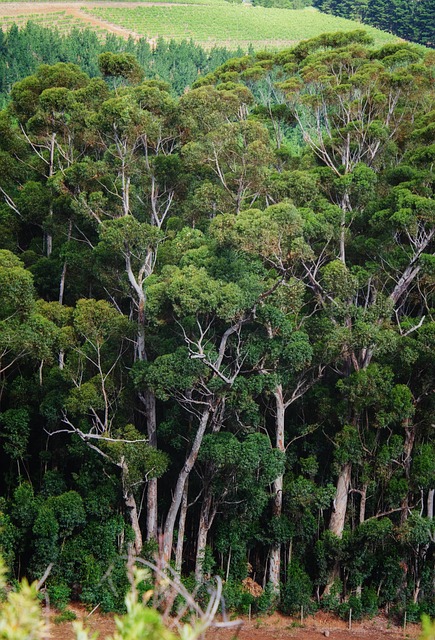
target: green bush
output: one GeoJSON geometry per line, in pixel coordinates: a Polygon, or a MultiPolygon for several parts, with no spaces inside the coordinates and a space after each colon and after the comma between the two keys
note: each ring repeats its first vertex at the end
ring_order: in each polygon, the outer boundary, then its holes
{"type": "Polygon", "coordinates": [[[336,580],[332,586],[330,592],[322,597],[321,604],[321,608],[326,611],[334,613],[337,613],[338,609],[340,605],[340,596],[342,589],[342,584],[340,580],[336,580]]]}
{"type": "Polygon", "coordinates": [[[315,605],[311,598],[313,589],[313,585],[311,579],[298,562],[293,562],[289,568],[288,573],[287,580],[282,590],[280,606],[280,610],[284,613],[291,614],[298,612],[303,605],[304,611],[308,613],[312,611],[315,605]]]}
{"type": "Polygon", "coordinates": [[[55,584],[49,585],[47,589],[51,605],[52,605],[61,611],[63,611],[69,603],[71,595],[71,590],[66,584],[62,583],[55,584]]]}
{"type": "Polygon", "coordinates": [[[350,610],[352,610],[352,620],[359,620],[362,618],[363,610],[363,606],[361,598],[352,594],[347,601],[341,603],[338,607],[337,611],[340,618],[347,620],[349,617],[350,610]]]}
{"type": "Polygon", "coordinates": [[[56,624],[60,624],[65,622],[77,620],[77,616],[76,615],[72,610],[66,609],[54,617],[54,623],[56,624]]]}
{"type": "Polygon", "coordinates": [[[272,584],[268,583],[262,593],[259,597],[255,599],[253,607],[254,612],[260,614],[271,614],[275,611],[276,607],[276,596],[272,584]]]}
{"type": "Polygon", "coordinates": [[[224,584],[223,591],[223,596],[226,608],[231,611],[237,612],[245,615],[249,613],[249,606],[254,603],[255,599],[250,593],[243,589],[243,586],[240,582],[229,580],[224,584]]]}
{"type": "Polygon", "coordinates": [[[363,589],[361,599],[363,610],[363,614],[371,617],[375,616],[378,612],[379,608],[379,601],[377,593],[375,589],[371,587],[363,589]]]}

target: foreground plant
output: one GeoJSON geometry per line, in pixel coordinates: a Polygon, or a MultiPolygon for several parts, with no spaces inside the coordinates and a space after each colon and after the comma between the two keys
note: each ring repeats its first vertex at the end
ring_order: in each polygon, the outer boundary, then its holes
{"type": "MultiPolygon", "coordinates": [[[[158,567],[143,560],[130,557],[128,563],[128,570],[131,588],[125,597],[126,615],[114,618],[117,629],[112,636],[107,636],[105,640],[137,640],[138,638],[150,640],[197,640],[212,626],[222,626],[233,627],[241,625],[241,621],[215,622],[216,614],[222,599],[222,581],[217,577],[217,587],[211,592],[208,608],[204,612],[195,601],[194,596],[188,592],[179,580],[178,576],[165,566],[158,567]],[[140,585],[149,581],[152,570],[154,581],[154,589],[141,594],[140,585]],[[174,605],[177,595],[182,603],[173,615],[174,605]],[[137,568],[136,562],[142,562],[146,567],[137,568]],[[152,599],[152,607],[147,605],[152,599]]],[[[50,637],[49,625],[44,618],[38,599],[38,591],[44,579],[29,584],[27,580],[22,579],[19,591],[10,591],[0,609],[0,640],[44,640],[50,637]]],[[[85,628],[82,621],[73,623],[76,640],[95,640],[98,635],[85,628]]],[[[6,590],[6,569],[0,556],[0,590],[6,590]]]]}

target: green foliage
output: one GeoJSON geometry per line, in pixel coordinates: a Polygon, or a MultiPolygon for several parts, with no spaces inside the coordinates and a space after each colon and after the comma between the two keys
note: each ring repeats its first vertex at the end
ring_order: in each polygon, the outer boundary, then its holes
{"type": "Polygon", "coordinates": [[[224,583],[223,594],[225,605],[228,610],[236,612],[245,615],[249,614],[249,609],[256,600],[252,594],[245,590],[241,582],[233,580],[229,580],[224,583]]]}
{"type": "MultiPolygon", "coordinates": [[[[0,637],[6,640],[42,640],[46,635],[46,630],[37,596],[37,588],[36,583],[31,585],[24,579],[21,583],[20,587],[18,591],[9,591],[6,599],[6,603],[0,607],[0,637]]],[[[5,571],[2,558],[0,556],[0,589],[4,589],[6,585],[5,580],[5,571]]]]}
{"type": "MultiPolygon", "coordinates": [[[[205,44],[211,41],[221,46],[229,42],[233,45],[249,43],[260,48],[264,48],[264,42],[278,40],[285,45],[290,46],[296,41],[306,38],[313,38],[326,31],[350,31],[361,27],[358,23],[343,19],[326,16],[312,10],[297,8],[293,5],[292,9],[272,7],[255,6],[253,11],[246,12],[246,7],[241,4],[225,4],[224,11],[221,4],[210,3],[198,6],[181,6],[173,3],[170,7],[138,7],[133,15],[122,8],[106,8],[90,9],[91,14],[137,32],[143,35],[150,33],[179,41],[186,36],[186,31],[197,42],[205,44]]],[[[384,33],[369,27],[371,33],[383,43],[391,39],[384,33]]]]}
{"type": "Polygon", "coordinates": [[[0,416],[0,423],[3,427],[3,431],[0,434],[4,440],[4,451],[13,458],[22,458],[26,454],[30,432],[29,418],[30,420],[29,411],[22,407],[21,409],[10,409],[4,412],[0,416]]]}
{"type": "MultiPolygon", "coordinates": [[[[167,556],[183,523],[181,507],[188,500],[182,574],[216,571],[226,579],[229,604],[243,611],[269,609],[281,579],[283,610],[309,610],[314,586],[323,593],[322,605],[343,615],[373,615],[380,606],[403,607],[417,599],[414,615],[433,612],[433,349],[435,333],[433,321],[434,126],[432,56],[403,43],[372,49],[364,32],[324,34],[278,54],[265,51],[237,57],[207,76],[208,56],[194,45],[159,42],[154,54],[146,43],[108,39],[103,48],[78,38],[75,53],[96,74],[96,48],[107,80],[87,77],[78,67],[66,63],[44,66],[14,86],[8,111],[0,115],[0,286],[0,417],[1,457],[0,540],[12,576],[30,575],[40,579],[49,563],[54,564],[46,586],[60,605],[69,597],[123,612],[129,579],[122,557],[134,548],[148,558],[159,546],[151,515],[162,528],[167,556]],[[274,580],[261,600],[240,587],[249,570],[258,582],[274,580]],[[189,76],[199,82],[180,98],[189,76]],[[281,551],[280,573],[269,558],[281,551]],[[139,85],[139,67],[153,69],[139,85]],[[180,65],[190,67],[182,82],[180,65]]],[[[126,634],[162,629],[159,617],[143,619],[135,607],[126,634]]],[[[7,45],[25,48],[25,34],[11,29],[7,45]]],[[[240,7],[246,15],[261,16],[266,9],[240,7]]],[[[198,597],[208,602],[204,584],[198,597]]]]}
{"type": "MultiPolygon", "coordinates": [[[[48,594],[50,599],[50,603],[56,608],[60,610],[64,615],[66,612],[66,608],[70,600],[71,594],[71,589],[65,584],[59,583],[57,584],[51,584],[48,589],[48,594]]],[[[68,619],[74,619],[73,617],[68,619]]]]}
{"type": "Polygon", "coordinates": [[[314,604],[311,599],[313,590],[313,585],[308,575],[297,562],[293,562],[288,569],[286,582],[281,595],[280,608],[286,614],[292,614],[299,613],[301,607],[304,606],[304,612],[307,614],[315,610],[314,604]]]}
{"type": "Polygon", "coordinates": [[[342,619],[347,620],[349,617],[350,611],[352,611],[352,619],[357,620],[361,619],[363,612],[363,606],[361,598],[357,596],[351,595],[348,600],[344,602],[339,605],[337,610],[338,614],[342,619]]]}
{"type": "Polygon", "coordinates": [[[65,622],[68,622],[73,621],[77,619],[77,617],[74,611],[67,609],[66,609],[54,617],[54,623],[57,624],[61,624],[65,622]]]}

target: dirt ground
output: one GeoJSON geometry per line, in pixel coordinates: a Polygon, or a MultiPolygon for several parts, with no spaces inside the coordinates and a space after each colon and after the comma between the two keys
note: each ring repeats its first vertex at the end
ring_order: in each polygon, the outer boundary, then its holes
{"type": "MultiPolygon", "coordinates": [[[[314,616],[307,617],[301,627],[299,619],[275,614],[269,617],[256,618],[251,621],[244,619],[239,631],[224,629],[211,629],[206,636],[207,640],[230,640],[236,636],[238,640],[318,640],[327,637],[333,640],[416,640],[420,632],[420,625],[409,625],[404,629],[390,624],[387,618],[381,616],[361,622],[353,623],[350,631],[347,623],[323,612],[319,612],[314,616]]],[[[98,631],[100,640],[113,633],[115,629],[114,619],[112,615],[105,615],[96,611],[90,615],[83,607],[74,606],[70,607],[92,632],[98,631]]],[[[51,623],[50,640],[74,640],[74,636],[71,622],[59,624],[51,623]]]]}

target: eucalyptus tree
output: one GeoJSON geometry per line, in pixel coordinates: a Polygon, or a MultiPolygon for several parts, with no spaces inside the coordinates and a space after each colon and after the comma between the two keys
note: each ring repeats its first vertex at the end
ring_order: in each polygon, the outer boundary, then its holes
{"type": "MultiPolygon", "coordinates": [[[[163,531],[164,558],[170,559],[174,526],[181,502],[185,485],[198,456],[206,431],[219,432],[228,418],[228,396],[243,374],[243,364],[246,358],[245,342],[251,330],[256,307],[273,291],[273,283],[256,260],[252,261],[240,258],[233,249],[222,249],[200,232],[185,228],[174,238],[172,251],[168,248],[167,259],[177,260],[178,264],[166,264],[158,277],[153,277],[148,286],[148,311],[158,317],[169,314],[181,341],[171,347],[174,352],[161,355],[143,368],[143,377],[163,399],[173,396],[185,410],[194,416],[197,426],[190,435],[184,464],[179,472],[163,531]]],[[[205,549],[200,545],[197,566],[205,549]]]]}
{"type": "Polygon", "coordinates": [[[105,460],[119,468],[123,499],[134,533],[134,552],[139,555],[142,549],[142,536],[136,499],[137,491],[147,480],[148,476],[159,476],[165,468],[165,458],[146,443],[146,439],[132,424],[133,411],[129,406],[129,399],[124,362],[131,350],[128,339],[132,331],[129,321],[106,301],[88,299],[78,301],[71,318],[71,337],[62,374],[69,388],[64,400],[60,418],[62,425],[55,429],[52,434],[65,432],[76,435],[91,449],[105,460]]]}
{"type": "MultiPolygon", "coordinates": [[[[35,74],[15,84],[11,92],[11,113],[18,118],[22,135],[29,146],[29,151],[34,157],[34,164],[43,181],[47,184],[57,171],[61,171],[72,163],[78,145],[74,138],[79,130],[84,131],[80,126],[82,120],[78,115],[80,111],[75,98],[75,91],[86,87],[89,82],[89,77],[73,64],[59,63],[53,66],[42,65],[35,74]]],[[[47,193],[47,210],[42,222],[44,233],[44,247],[46,255],[50,257],[53,247],[53,208],[52,197],[47,193]]]]}
{"type": "MultiPolygon", "coordinates": [[[[154,271],[159,243],[163,238],[162,229],[174,206],[181,174],[178,156],[179,136],[174,99],[170,96],[166,83],[149,81],[133,87],[120,87],[101,104],[89,121],[94,140],[94,152],[90,157],[79,161],[66,172],[63,183],[73,198],[74,207],[92,222],[100,238],[96,251],[99,264],[105,263],[101,273],[106,290],[121,311],[126,302],[137,323],[137,332],[135,342],[135,359],[145,361],[148,356],[146,344],[146,281],[154,271]],[[126,276],[119,279],[119,269],[124,270],[126,276]]],[[[157,448],[157,432],[155,398],[148,388],[141,390],[138,396],[146,415],[146,425],[149,444],[157,448]]],[[[157,478],[151,477],[148,482],[147,507],[147,535],[149,539],[157,537],[157,478]]],[[[119,60],[107,55],[103,60],[108,72],[126,74],[131,79],[129,58],[126,72],[119,60]]]]}

